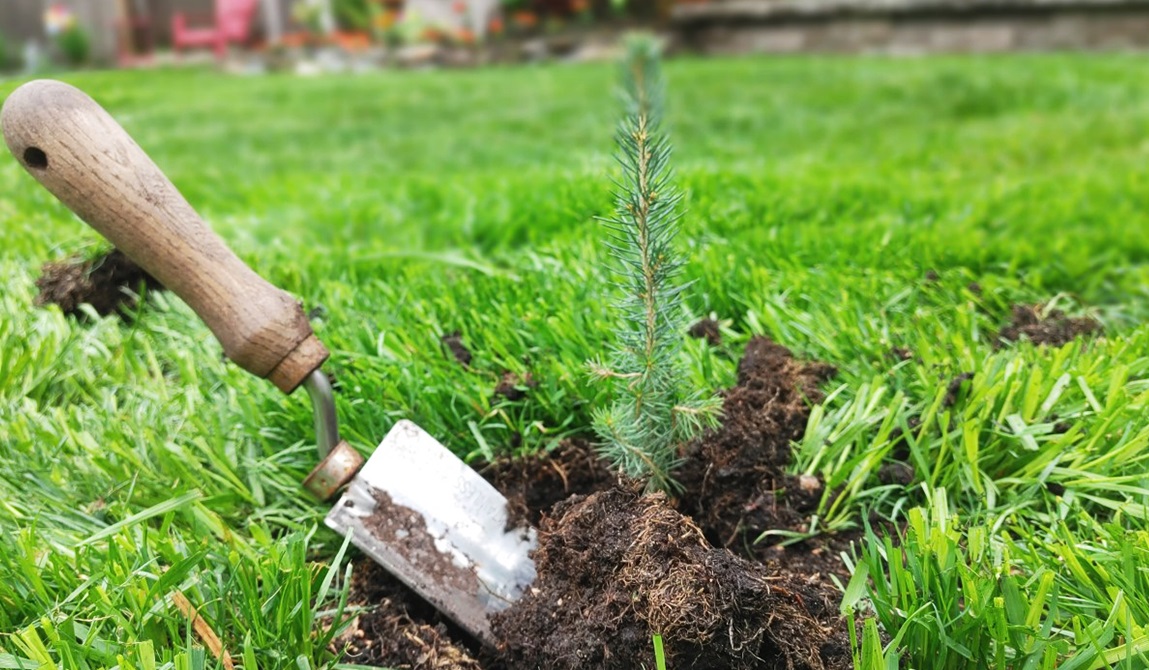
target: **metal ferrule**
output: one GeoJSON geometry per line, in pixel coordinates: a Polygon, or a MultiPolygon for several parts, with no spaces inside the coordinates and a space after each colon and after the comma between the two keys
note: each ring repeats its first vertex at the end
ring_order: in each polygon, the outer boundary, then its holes
{"type": "Polygon", "coordinates": [[[304,481],[304,488],[322,500],[329,500],[352,480],[364,463],[363,457],[351,446],[340,440],[332,387],[325,373],[317,369],[313,371],[304,384],[311,399],[314,409],[317,444],[320,462],[304,481]]]}

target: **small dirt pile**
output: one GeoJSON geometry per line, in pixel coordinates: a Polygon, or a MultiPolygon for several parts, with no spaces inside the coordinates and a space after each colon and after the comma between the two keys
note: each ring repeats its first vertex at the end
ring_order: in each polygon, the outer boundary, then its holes
{"type": "Polygon", "coordinates": [[[150,290],[164,289],[159,282],[119,250],[112,250],[108,254],[88,260],[72,257],[62,261],[44,263],[41,275],[36,281],[39,292],[34,302],[37,306],[56,304],[66,314],[79,316],[83,314],[79,309],[81,304],[89,304],[102,317],[117,311],[122,314],[135,307],[136,302],[132,292],[136,292],[143,288],[150,290]]]}
{"type": "Polygon", "coordinates": [[[502,641],[502,661],[510,668],[544,668],[560,670],[595,668],[626,670],[654,666],[651,636],[662,634],[670,667],[695,668],[824,668],[821,649],[831,633],[807,612],[800,593],[806,585],[788,583],[762,566],[708,545],[700,529],[670,507],[664,495],[641,495],[635,486],[620,486],[588,496],[577,496],[555,507],[553,517],[544,517],[536,560],[540,577],[525,599],[492,619],[494,632],[502,641]]]}
{"type": "Polygon", "coordinates": [[[1059,347],[1064,345],[1076,338],[1097,335],[1103,331],[1102,325],[1094,319],[1087,317],[1069,317],[1061,310],[1053,309],[1046,313],[1046,305],[1013,305],[1011,322],[999,333],[999,346],[1026,339],[1039,346],[1044,345],[1059,347]]]}
{"type": "Polygon", "coordinates": [[[754,542],[763,531],[774,529],[803,530],[807,513],[815,507],[822,493],[821,481],[810,477],[801,478],[784,474],[792,455],[792,443],[803,437],[812,406],[824,398],[818,387],[837,372],[832,365],[798,362],[788,349],[762,336],[751,339],[738,366],[738,384],[724,394],[722,428],[691,447],[677,476],[683,490],[678,507],[693,518],[713,544],[758,557],[766,546],[754,542]]]}

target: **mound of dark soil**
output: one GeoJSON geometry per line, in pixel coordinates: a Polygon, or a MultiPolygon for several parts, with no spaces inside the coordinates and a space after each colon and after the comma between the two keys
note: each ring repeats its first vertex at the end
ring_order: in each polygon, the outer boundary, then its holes
{"type": "Polygon", "coordinates": [[[348,630],[336,643],[336,651],[344,650],[343,662],[404,670],[482,670],[483,666],[466,647],[456,641],[463,638],[462,634],[445,620],[434,608],[414,594],[404,585],[372,561],[364,560],[356,564],[349,595],[349,605],[369,608],[355,618],[348,630]]]}
{"type": "Polygon", "coordinates": [[[135,307],[136,302],[133,293],[143,288],[150,290],[163,290],[160,283],[119,250],[113,250],[106,255],[88,260],[73,257],[62,261],[45,263],[42,267],[41,275],[36,281],[39,292],[35,300],[37,306],[56,304],[66,314],[79,316],[83,314],[78,308],[83,304],[89,304],[102,317],[114,312],[125,313],[135,307]]]}
{"type": "Polygon", "coordinates": [[[531,591],[515,606],[492,618],[493,629],[502,642],[502,658],[509,668],[551,668],[562,670],[593,668],[628,670],[655,666],[651,636],[662,634],[670,668],[825,668],[821,652],[831,632],[812,617],[803,603],[804,582],[791,583],[763,566],[710,546],[699,528],[670,507],[663,495],[640,495],[636,487],[619,487],[584,497],[580,495],[556,506],[553,517],[543,519],[535,560],[540,575],[531,591]]]}
{"type": "Polygon", "coordinates": [[[827,364],[798,362],[789,350],[762,336],[750,340],[738,368],[738,384],[726,392],[723,405],[723,427],[691,447],[678,477],[684,491],[679,501],[680,509],[695,520],[711,543],[760,557],[768,544],[754,542],[763,531],[775,529],[804,530],[807,514],[816,506],[823,492],[821,483],[815,479],[789,476],[783,472],[791,459],[791,444],[803,436],[812,406],[824,398],[819,386],[837,372],[827,364]]]}
{"type": "MultiPolygon", "coordinates": [[[[804,530],[824,490],[818,478],[785,475],[791,456],[791,444],[802,437],[812,405],[824,398],[818,387],[835,373],[830,365],[797,362],[789,350],[765,338],[752,339],[738,368],[738,384],[724,393],[724,428],[691,445],[678,476],[684,488],[676,500],[642,495],[614,475],[588,442],[568,439],[552,451],[530,458],[507,459],[481,466],[479,471],[509,499],[512,523],[525,519],[541,529],[540,547],[534,558],[540,574],[531,593],[492,622],[503,643],[500,650],[484,650],[474,666],[476,645],[415,596],[372,565],[372,577],[392,586],[362,601],[381,605],[358,625],[348,662],[418,669],[449,668],[508,670],[654,667],[651,635],[662,634],[673,668],[849,668],[851,661],[845,622],[838,614],[839,595],[829,575],[846,576],[839,555],[851,538],[822,538],[786,548],[753,542],[766,529],[804,530]],[[390,603],[405,603],[397,612],[390,603]]],[[[456,336],[443,339],[449,351],[461,345],[456,336]]]]}
{"type": "Polygon", "coordinates": [[[1076,338],[1100,334],[1103,329],[1099,322],[1089,317],[1070,317],[1060,310],[1053,309],[1043,316],[1045,305],[1013,305],[1011,321],[999,334],[999,344],[1027,339],[1036,345],[1063,346],[1076,338]]]}

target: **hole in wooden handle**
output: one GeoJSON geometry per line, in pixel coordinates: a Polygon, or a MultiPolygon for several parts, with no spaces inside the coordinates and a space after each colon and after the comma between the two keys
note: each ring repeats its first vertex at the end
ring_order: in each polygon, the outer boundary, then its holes
{"type": "Polygon", "coordinates": [[[24,162],[28,167],[38,169],[46,169],[48,166],[48,158],[45,152],[37,147],[28,147],[23,153],[24,162]]]}

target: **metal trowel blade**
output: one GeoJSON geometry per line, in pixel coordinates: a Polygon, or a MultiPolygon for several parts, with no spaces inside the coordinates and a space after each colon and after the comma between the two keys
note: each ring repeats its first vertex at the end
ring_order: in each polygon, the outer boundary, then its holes
{"type": "Polygon", "coordinates": [[[537,543],[536,531],[530,526],[512,527],[508,522],[507,501],[493,486],[415,423],[404,420],[394,426],[367,461],[326,518],[326,525],[345,536],[350,531],[352,543],[486,645],[494,643],[487,616],[504,609],[517,600],[535,579],[535,568],[531,554],[537,543]]]}

